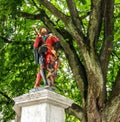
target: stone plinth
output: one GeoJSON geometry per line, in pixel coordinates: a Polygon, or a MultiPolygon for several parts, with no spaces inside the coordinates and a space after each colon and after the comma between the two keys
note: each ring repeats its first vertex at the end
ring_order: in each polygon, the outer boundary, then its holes
{"type": "Polygon", "coordinates": [[[14,109],[17,115],[16,118],[16,122],[64,122],[64,116],[65,114],[64,109],[72,105],[73,101],[61,95],[54,92],[50,91],[46,89],[44,89],[44,90],[32,93],[26,94],[23,95],[15,98],[14,99],[15,102],[14,109]]]}

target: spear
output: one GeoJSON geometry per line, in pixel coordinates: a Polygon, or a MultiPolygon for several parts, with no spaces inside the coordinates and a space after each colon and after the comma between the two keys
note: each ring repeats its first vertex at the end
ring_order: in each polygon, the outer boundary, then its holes
{"type": "Polygon", "coordinates": [[[39,33],[38,33],[36,28],[34,26],[33,28],[37,36],[38,35],[39,37],[39,33]]]}

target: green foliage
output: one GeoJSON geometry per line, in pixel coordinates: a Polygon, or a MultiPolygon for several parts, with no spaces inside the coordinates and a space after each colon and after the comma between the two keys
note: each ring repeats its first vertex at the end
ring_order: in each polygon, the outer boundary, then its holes
{"type": "Polygon", "coordinates": [[[0,18],[5,19],[7,19],[8,16],[13,16],[13,18],[15,14],[16,15],[19,10],[19,8],[22,4],[22,0],[7,0],[3,1],[5,0],[0,0],[0,11],[2,11],[0,15],[0,18]]]}
{"type": "MultiPolygon", "coordinates": [[[[14,97],[20,95],[24,93],[28,93],[31,88],[33,88],[34,84],[37,67],[34,63],[33,52],[32,48],[31,50],[31,45],[33,42],[33,38],[35,38],[31,36],[35,36],[32,29],[34,29],[29,25],[32,25],[32,22],[29,21],[21,18],[16,20],[17,21],[10,21],[8,17],[8,20],[4,23],[7,23],[3,26],[5,27],[4,34],[1,30],[2,36],[9,42],[7,43],[6,44],[4,39],[0,39],[0,91],[2,91],[12,99],[14,97]]],[[[1,96],[2,96],[0,100],[0,111],[1,111],[3,116],[3,120],[6,121],[14,118],[14,114],[15,114],[12,108],[13,108],[13,104],[11,103],[9,103],[9,101],[6,97],[1,94],[0,95],[1,96]]]]}
{"type": "MultiPolygon", "coordinates": [[[[35,81],[36,75],[37,69],[38,71],[39,65],[34,64],[33,49],[30,48],[33,43],[35,36],[33,28],[33,24],[38,30],[41,25],[42,25],[41,21],[33,20],[29,20],[25,18],[19,17],[19,14],[20,10],[33,14],[35,14],[39,13],[39,9],[38,11],[35,5],[34,5],[32,0],[24,0],[26,1],[18,0],[0,0],[0,22],[1,20],[0,28],[0,91],[4,92],[7,95],[12,99],[12,98],[29,92],[30,89],[33,88],[35,81]],[[5,39],[1,38],[2,37],[6,38],[5,39]]],[[[81,105],[81,97],[80,92],[76,84],[76,82],[70,68],[66,58],[63,52],[61,50],[60,55],[60,62],[61,62],[59,71],[58,72],[58,77],[56,81],[56,85],[57,89],[56,92],[61,94],[72,99],[79,105],[81,105]]],[[[110,91],[113,84],[115,80],[115,77],[117,72],[120,67],[120,61],[119,63],[120,57],[120,28],[119,30],[120,24],[120,7],[119,0],[116,0],[115,11],[115,22],[114,39],[115,41],[109,65],[107,79],[107,85],[108,91],[110,91]]],[[[2,121],[4,122],[9,120],[14,119],[13,103],[8,101],[10,100],[5,96],[1,94],[0,95],[0,112],[2,112],[3,116],[2,121]]],[[[79,12],[79,15],[86,16],[90,9],[90,1],[84,0],[75,0],[75,3],[79,12]]],[[[65,14],[70,16],[65,0],[51,0],[55,7],[59,9],[60,11],[65,13],[65,14]]],[[[64,25],[61,21],[57,21],[57,17],[56,19],[49,11],[49,16],[51,16],[51,19],[54,23],[56,28],[64,27],[64,25]]],[[[86,34],[88,23],[88,18],[84,17],[82,20],[84,27],[84,33],[86,34]]],[[[73,122],[73,121],[77,122],[78,120],[77,119],[73,117],[69,117],[69,115],[65,115],[67,119],[66,122],[73,122]]],[[[103,37],[103,33],[101,33],[99,40],[97,49],[99,50],[102,42],[103,37]]],[[[76,52],[79,52],[78,46],[74,43],[74,47],[76,48],[76,52]]]]}

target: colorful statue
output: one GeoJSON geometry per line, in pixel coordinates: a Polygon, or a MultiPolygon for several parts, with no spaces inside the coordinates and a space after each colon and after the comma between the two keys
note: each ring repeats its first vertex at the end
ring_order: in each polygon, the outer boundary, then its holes
{"type": "MultiPolygon", "coordinates": [[[[34,52],[35,62],[40,64],[40,70],[37,74],[36,82],[34,87],[37,88],[35,87],[39,87],[41,79],[43,79],[44,85],[45,87],[49,87],[50,86],[47,80],[46,74],[46,70],[50,71],[49,70],[48,68],[51,64],[52,66],[52,62],[51,62],[54,56],[55,57],[57,56],[57,52],[60,46],[60,42],[58,38],[56,36],[49,34],[48,35],[48,30],[45,28],[41,28],[40,30],[40,34],[37,34],[35,41],[33,45],[34,49],[34,52]]],[[[52,80],[51,82],[52,86],[55,79],[53,81],[51,76],[50,76],[47,78],[52,80]]]]}

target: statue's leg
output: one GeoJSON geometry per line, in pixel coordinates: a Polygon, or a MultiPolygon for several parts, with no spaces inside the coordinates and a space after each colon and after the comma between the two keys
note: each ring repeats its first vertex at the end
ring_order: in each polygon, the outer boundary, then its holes
{"type": "Polygon", "coordinates": [[[43,68],[44,69],[40,69],[40,72],[43,79],[44,83],[45,86],[49,84],[48,83],[46,77],[45,69],[43,68]]]}
{"type": "Polygon", "coordinates": [[[53,86],[54,86],[54,76],[52,74],[50,77],[50,85],[53,86]]]}
{"type": "Polygon", "coordinates": [[[45,65],[45,60],[43,56],[41,55],[39,58],[40,69],[40,73],[43,79],[45,87],[46,86],[48,86],[48,83],[46,78],[45,65]]]}
{"type": "Polygon", "coordinates": [[[39,87],[41,79],[42,78],[40,72],[38,72],[37,75],[36,82],[34,86],[35,88],[38,87],[39,87]]]}
{"type": "Polygon", "coordinates": [[[39,63],[38,60],[39,62],[38,57],[38,49],[36,48],[34,48],[34,59],[35,63],[39,64],[37,63],[39,63]]]}

